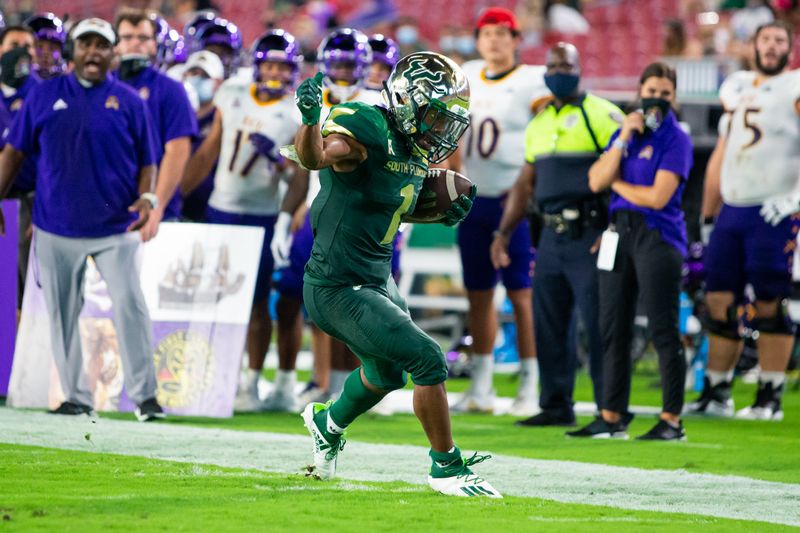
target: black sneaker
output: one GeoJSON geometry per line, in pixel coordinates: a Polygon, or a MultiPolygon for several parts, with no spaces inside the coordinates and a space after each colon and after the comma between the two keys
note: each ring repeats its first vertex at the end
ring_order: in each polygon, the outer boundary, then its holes
{"type": "Polygon", "coordinates": [[[526,419],[515,422],[515,426],[532,427],[561,426],[568,427],[572,427],[576,425],[576,420],[574,412],[564,413],[559,413],[551,411],[543,411],[535,415],[526,419]]]}
{"type": "Polygon", "coordinates": [[[582,428],[574,431],[566,432],[566,436],[576,438],[584,438],[607,439],[611,438],[627,440],[629,437],[627,433],[627,429],[628,425],[633,418],[633,413],[628,413],[615,423],[611,423],[607,422],[599,415],[590,423],[582,428]]]}
{"type": "Polygon", "coordinates": [[[71,415],[71,416],[78,415],[86,415],[93,416],[94,412],[92,407],[83,404],[73,403],[65,400],[58,408],[48,411],[49,414],[71,415]]]}
{"type": "Polygon", "coordinates": [[[770,383],[759,383],[757,394],[754,404],[741,410],[736,413],[736,418],[751,420],[766,420],[779,421],[783,420],[782,401],[783,384],[776,388],[770,383]]]}
{"type": "Polygon", "coordinates": [[[698,399],[687,404],[684,409],[684,414],[693,415],[701,415],[727,417],[732,417],[734,414],[734,405],[731,395],[732,382],[722,382],[712,387],[708,378],[709,377],[705,377],[703,391],[698,399]]]}
{"type": "Polygon", "coordinates": [[[639,436],[636,440],[665,441],[686,441],[686,434],[682,422],[679,422],[679,426],[676,428],[664,420],[660,420],[650,431],[643,435],[639,436]]]}
{"type": "Polygon", "coordinates": [[[166,415],[161,407],[155,398],[150,398],[138,405],[134,412],[139,421],[144,422],[152,421],[166,418],[166,415]]]}

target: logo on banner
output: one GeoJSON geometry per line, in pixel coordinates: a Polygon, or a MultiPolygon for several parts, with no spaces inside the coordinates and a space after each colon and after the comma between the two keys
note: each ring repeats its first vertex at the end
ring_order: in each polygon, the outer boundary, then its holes
{"type": "Polygon", "coordinates": [[[237,294],[242,287],[246,276],[241,272],[231,272],[230,250],[227,244],[222,244],[216,252],[216,261],[209,261],[205,258],[211,253],[204,246],[200,240],[193,242],[187,265],[185,255],[177,257],[169,266],[158,286],[159,307],[169,309],[192,309],[214,307],[222,298],[237,294]]]}
{"type": "Polygon", "coordinates": [[[183,330],[175,332],[164,338],[156,348],[154,359],[156,368],[157,386],[157,399],[163,406],[171,408],[185,407],[193,404],[213,381],[214,371],[214,361],[212,348],[207,339],[202,335],[183,330]]]}

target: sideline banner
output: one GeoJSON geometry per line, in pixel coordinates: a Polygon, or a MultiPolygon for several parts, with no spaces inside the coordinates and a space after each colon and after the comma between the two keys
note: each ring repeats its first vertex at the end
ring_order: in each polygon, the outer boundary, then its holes
{"type": "MultiPolygon", "coordinates": [[[[263,228],[204,224],[162,223],[157,238],[142,247],[140,278],[153,326],[153,355],[158,385],[157,398],[168,413],[220,417],[231,417],[245,341],[263,238],[263,228]]],[[[125,394],[122,365],[114,326],[112,303],[102,277],[89,258],[85,278],[85,302],[80,321],[80,331],[86,376],[94,395],[96,410],[131,411],[135,407],[125,394]]],[[[43,294],[31,273],[28,277],[9,393],[8,404],[15,407],[56,407],[64,399],[50,349],[50,329],[43,294]]]]}
{"type": "Polygon", "coordinates": [[[3,200],[0,204],[5,221],[5,236],[0,236],[0,396],[7,396],[16,336],[17,274],[19,230],[19,200],[3,200]]]}

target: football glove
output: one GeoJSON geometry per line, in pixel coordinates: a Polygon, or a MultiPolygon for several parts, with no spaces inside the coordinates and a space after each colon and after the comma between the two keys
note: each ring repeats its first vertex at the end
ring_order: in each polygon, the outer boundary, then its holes
{"type": "Polygon", "coordinates": [[[292,215],[282,210],[279,215],[275,224],[273,237],[270,244],[270,248],[272,253],[276,269],[283,268],[289,265],[289,256],[293,238],[290,230],[292,215]]]}
{"type": "Polygon", "coordinates": [[[462,194],[454,201],[445,213],[445,218],[441,221],[448,226],[453,226],[465,219],[471,209],[472,205],[477,193],[477,187],[474,183],[470,189],[469,196],[462,194]]]}
{"type": "Polygon", "coordinates": [[[283,158],[277,151],[275,142],[267,136],[254,132],[250,134],[249,139],[258,153],[264,156],[270,161],[274,163],[279,163],[283,158]]]}
{"type": "Polygon", "coordinates": [[[794,193],[784,196],[776,196],[768,199],[763,203],[760,214],[766,222],[776,227],[783,219],[800,211],[800,193],[794,193]]]}
{"type": "Polygon", "coordinates": [[[302,115],[302,123],[308,126],[313,126],[319,123],[322,105],[322,84],[323,74],[319,72],[312,78],[308,78],[301,83],[295,94],[295,102],[302,115]]]}

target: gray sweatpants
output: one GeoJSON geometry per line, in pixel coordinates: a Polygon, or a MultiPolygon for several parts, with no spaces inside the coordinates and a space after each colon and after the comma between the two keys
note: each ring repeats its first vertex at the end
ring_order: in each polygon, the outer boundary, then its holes
{"type": "Polygon", "coordinates": [[[115,327],[124,371],[124,384],[128,396],[136,405],[156,395],[155,369],[153,360],[151,323],[138,276],[137,253],[141,242],[138,232],[121,234],[100,238],[70,238],[55,235],[36,228],[34,246],[39,265],[40,279],[51,324],[51,338],[53,355],[66,401],[93,406],[93,396],[83,371],[83,361],[79,329],[79,317],[83,304],[84,275],[87,257],[91,256],[107,285],[113,306],[115,327]]]}

